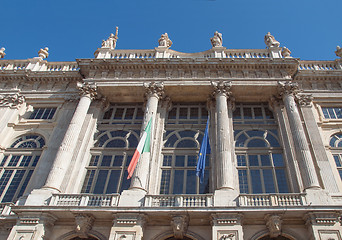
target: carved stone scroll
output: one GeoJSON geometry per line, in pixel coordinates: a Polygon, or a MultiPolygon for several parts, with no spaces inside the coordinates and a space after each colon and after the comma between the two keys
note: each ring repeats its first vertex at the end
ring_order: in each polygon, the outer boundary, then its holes
{"type": "Polygon", "coordinates": [[[0,106],[15,107],[17,107],[23,103],[24,103],[25,99],[23,96],[17,93],[14,94],[8,95],[0,95],[0,106]]]}

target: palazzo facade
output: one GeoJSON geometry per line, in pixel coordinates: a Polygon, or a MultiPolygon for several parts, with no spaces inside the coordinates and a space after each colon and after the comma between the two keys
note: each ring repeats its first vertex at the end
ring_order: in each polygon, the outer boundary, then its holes
{"type": "Polygon", "coordinates": [[[180,239],[203,240],[258,240],[277,239],[304,240],[309,239],[342,240],[342,50],[338,47],[336,51],[337,59],[333,61],[307,61],[291,57],[290,49],[282,47],[269,32],[265,37],[266,49],[228,49],[222,46],[222,34],[216,32],[211,40],[212,48],[200,53],[182,53],[170,49],[172,42],[166,33],[161,36],[155,49],[145,50],[116,50],[117,32],[102,42],[93,59],[78,59],[74,62],[47,62],[48,48],[39,50],[39,56],[25,60],[6,60],[4,47],[0,51],[0,85],[0,239],[17,240],[75,240],[79,239],[116,240],[165,240],[180,239]],[[150,150],[142,153],[132,178],[127,180],[127,168],[141,136],[150,120],[152,124],[151,129],[150,150]],[[203,182],[196,176],[197,159],[208,119],[210,149],[207,153],[203,182]]]}

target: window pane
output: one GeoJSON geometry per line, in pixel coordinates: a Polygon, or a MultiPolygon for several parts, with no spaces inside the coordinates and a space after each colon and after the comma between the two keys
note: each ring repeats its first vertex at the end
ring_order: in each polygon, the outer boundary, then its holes
{"type": "Polygon", "coordinates": [[[264,166],[271,166],[270,157],[269,155],[260,155],[261,161],[261,165],[264,166]]]}
{"type": "Polygon", "coordinates": [[[251,193],[263,193],[261,183],[260,175],[260,171],[258,170],[250,170],[252,184],[252,188],[253,192],[251,193]]]}
{"type": "Polygon", "coordinates": [[[248,155],[249,163],[250,166],[259,166],[258,157],[257,155],[248,155]]]}
{"type": "Polygon", "coordinates": [[[25,174],[25,170],[17,170],[10,184],[2,201],[3,202],[12,202],[15,194],[24,175],[25,174]]]}
{"type": "Polygon", "coordinates": [[[263,119],[262,109],[260,108],[254,108],[254,113],[255,119],[263,119]]]}
{"type": "Polygon", "coordinates": [[[191,156],[188,156],[188,162],[187,166],[197,166],[197,156],[193,155],[189,155],[191,156]]]}
{"type": "Polygon", "coordinates": [[[104,155],[102,158],[101,166],[110,166],[111,165],[111,161],[112,157],[111,155],[104,155]]]}
{"type": "Polygon", "coordinates": [[[268,193],[276,193],[275,188],[274,181],[273,177],[272,170],[268,169],[264,170],[263,171],[263,175],[265,187],[265,192],[268,193]]]}
{"type": "Polygon", "coordinates": [[[233,119],[241,119],[241,116],[240,109],[238,106],[233,113],[233,119]]]}
{"type": "Polygon", "coordinates": [[[248,108],[244,107],[243,109],[244,119],[252,119],[252,112],[251,108],[248,108]]]}
{"type": "Polygon", "coordinates": [[[337,167],[342,167],[341,164],[339,155],[333,155],[335,162],[337,167]]]}
{"type": "Polygon", "coordinates": [[[188,108],[179,108],[179,119],[187,119],[188,113],[188,108]]]}
{"type": "Polygon", "coordinates": [[[176,156],[175,166],[180,167],[184,167],[185,165],[185,156],[176,156]]]}
{"type": "Polygon", "coordinates": [[[107,179],[108,171],[109,170],[100,170],[98,174],[96,184],[94,190],[94,194],[102,194],[104,191],[105,184],[107,179]]]}
{"type": "Polygon", "coordinates": [[[115,155],[114,158],[113,166],[122,166],[123,162],[123,156],[121,155],[115,155]]]}
{"type": "Polygon", "coordinates": [[[175,170],[174,173],[174,181],[173,190],[173,194],[182,194],[183,192],[184,175],[184,170],[175,170]]]}
{"type": "Polygon", "coordinates": [[[246,160],[245,155],[237,155],[237,162],[238,166],[246,166],[246,160]]]}
{"type": "Polygon", "coordinates": [[[161,194],[169,194],[170,178],[171,174],[171,170],[162,170],[161,184],[160,191],[161,194]]]}
{"type": "Polygon", "coordinates": [[[263,140],[259,139],[252,139],[249,143],[248,141],[247,147],[267,147],[267,143],[263,140]]]}
{"type": "Polygon", "coordinates": [[[133,119],[135,108],[127,108],[126,110],[125,119],[133,119]]]}
{"type": "Polygon", "coordinates": [[[171,166],[172,160],[172,156],[170,155],[164,155],[163,162],[163,166],[171,166]]]}
{"type": "Polygon", "coordinates": [[[189,170],[187,171],[186,188],[186,194],[196,194],[197,190],[197,182],[196,171],[194,170],[189,170]]]}
{"type": "Polygon", "coordinates": [[[106,191],[106,194],[116,193],[117,191],[117,186],[118,186],[121,173],[121,170],[112,170],[110,176],[108,184],[106,191]]]}
{"type": "Polygon", "coordinates": [[[114,115],[114,119],[122,119],[123,114],[124,112],[124,108],[117,108],[114,115]]]}
{"type": "Polygon", "coordinates": [[[247,174],[247,170],[238,170],[239,178],[239,183],[240,193],[244,193],[248,194],[249,193],[248,186],[247,174]]]}
{"type": "Polygon", "coordinates": [[[282,154],[272,154],[273,162],[274,166],[277,167],[284,167],[284,163],[283,159],[282,154]]]}
{"type": "Polygon", "coordinates": [[[205,170],[204,175],[203,183],[200,183],[199,195],[200,194],[204,194],[209,193],[209,171],[207,170],[205,170]]]}
{"type": "Polygon", "coordinates": [[[287,193],[289,192],[287,183],[286,176],[284,169],[277,169],[275,170],[276,172],[277,181],[278,185],[279,193],[287,193]]]}

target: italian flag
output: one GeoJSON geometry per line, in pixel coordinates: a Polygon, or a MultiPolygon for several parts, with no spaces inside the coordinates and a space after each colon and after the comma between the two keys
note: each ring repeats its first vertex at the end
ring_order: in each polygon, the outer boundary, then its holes
{"type": "Polygon", "coordinates": [[[130,179],[132,176],[134,172],[136,166],[141,154],[145,152],[150,152],[150,148],[151,128],[151,123],[152,118],[151,118],[148,123],[140,140],[128,167],[127,169],[128,173],[128,175],[127,179],[130,179]]]}

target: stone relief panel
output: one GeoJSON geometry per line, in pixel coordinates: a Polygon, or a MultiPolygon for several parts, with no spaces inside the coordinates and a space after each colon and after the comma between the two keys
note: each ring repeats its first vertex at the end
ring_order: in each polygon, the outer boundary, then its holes
{"type": "Polygon", "coordinates": [[[320,239],[321,240],[341,240],[341,235],[339,231],[337,230],[333,231],[335,230],[319,230],[318,232],[320,239]]]}
{"type": "Polygon", "coordinates": [[[222,230],[217,232],[217,239],[220,240],[237,240],[239,239],[238,235],[238,231],[232,230],[222,230]]]}
{"type": "Polygon", "coordinates": [[[115,237],[114,239],[117,240],[135,240],[136,238],[136,233],[134,232],[130,232],[127,231],[123,232],[116,232],[115,237]]]}

